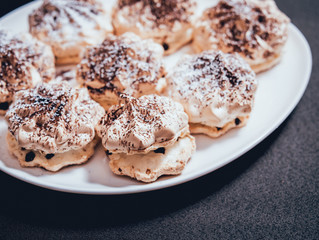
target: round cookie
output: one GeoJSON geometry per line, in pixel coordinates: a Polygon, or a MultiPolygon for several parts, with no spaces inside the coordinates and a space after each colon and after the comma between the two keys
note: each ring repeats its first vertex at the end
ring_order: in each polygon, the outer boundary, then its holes
{"type": "Polygon", "coordinates": [[[288,37],[288,26],[290,21],[288,17],[280,11],[273,0],[262,1],[258,0],[220,0],[216,6],[206,9],[201,17],[195,25],[193,45],[194,49],[198,52],[205,50],[220,50],[226,53],[237,53],[247,61],[255,72],[258,73],[269,69],[276,65],[280,60],[281,54],[288,37]]]}
{"type": "Polygon", "coordinates": [[[238,54],[226,54],[220,51],[206,51],[196,55],[187,55],[183,58],[180,61],[167,76],[168,85],[166,94],[176,101],[181,103],[189,117],[189,121],[191,133],[202,133],[212,137],[217,137],[222,135],[232,128],[244,126],[249,116],[253,106],[255,93],[257,85],[255,74],[247,63],[238,54]]]}
{"type": "Polygon", "coordinates": [[[199,123],[189,123],[189,126],[191,133],[196,134],[203,134],[203,133],[213,138],[216,138],[223,135],[231,129],[235,128],[239,128],[245,126],[249,118],[248,114],[247,116],[238,117],[231,121],[227,123],[222,127],[215,127],[207,126],[203,124],[199,123]]]}
{"type": "Polygon", "coordinates": [[[124,93],[137,98],[143,95],[152,94],[160,94],[166,88],[165,71],[162,59],[163,55],[163,50],[161,46],[149,39],[144,40],[132,33],[126,33],[120,36],[108,35],[102,44],[91,47],[87,49],[83,58],[77,69],[77,80],[87,88],[92,98],[107,109],[112,105],[117,104],[119,99],[117,95],[124,93]]]}
{"type": "Polygon", "coordinates": [[[113,32],[113,28],[111,23],[111,19],[109,15],[104,9],[101,4],[95,0],[91,0],[87,1],[83,0],[44,0],[41,6],[29,15],[29,19],[30,33],[35,37],[51,46],[56,58],[56,64],[75,64],[80,61],[85,47],[101,43],[107,34],[113,32]]]}
{"type": "Polygon", "coordinates": [[[9,149],[19,160],[22,167],[42,167],[51,171],[57,171],[65,166],[84,163],[93,155],[95,146],[97,142],[95,135],[95,128],[98,122],[104,114],[104,109],[97,103],[90,99],[89,95],[86,89],[74,89],[66,82],[39,83],[34,89],[23,90],[16,93],[14,102],[7,113],[6,118],[9,132],[7,138],[9,149]]]}
{"type": "Polygon", "coordinates": [[[43,81],[47,82],[54,78],[55,73],[54,56],[50,47],[37,40],[28,34],[14,34],[1,30],[0,31],[0,106],[0,115],[5,114],[17,91],[34,87],[37,83],[43,81]]]}
{"type": "Polygon", "coordinates": [[[97,137],[92,141],[88,144],[82,148],[74,150],[69,151],[64,153],[46,154],[39,151],[28,150],[20,147],[17,141],[12,134],[8,133],[7,136],[8,149],[17,159],[18,157],[19,162],[22,167],[41,167],[49,171],[55,172],[58,171],[64,167],[73,165],[77,165],[82,164],[88,161],[90,157],[94,154],[94,147],[98,144],[99,140],[97,137]]]}
{"type": "Polygon", "coordinates": [[[128,32],[133,32],[145,39],[150,38],[163,46],[166,55],[173,53],[181,47],[191,41],[193,34],[193,29],[194,15],[196,8],[196,1],[190,0],[182,0],[166,1],[162,0],[158,1],[154,0],[118,0],[113,9],[112,19],[116,34],[119,35],[128,32]]]}
{"type": "Polygon", "coordinates": [[[184,138],[179,139],[175,144],[164,148],[162,147],[146,154],[142,154],[128,155],[123,153],[121,154],[112,154],[108,155],[110,162],[109,164],[112,172],[118,175],[125,175],[143,182],[153,182],[157,180],[160,176],[165,175],[176,175],[181,174],[189,160],[194,151],[196,147],[195,142],[195,138],[189,135],[184,138]]]}

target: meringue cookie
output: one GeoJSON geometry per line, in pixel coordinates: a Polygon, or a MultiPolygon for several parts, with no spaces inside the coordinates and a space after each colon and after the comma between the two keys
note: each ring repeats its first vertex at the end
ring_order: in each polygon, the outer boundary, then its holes
{"type": "Polygon", "coordinates": [[[15,93],[20,90],[31,88],[41,81],[49,81],[55,76],[54,56],[50,47],[37,40],[28,34],[17,34],[15,35],[9,32],[0,31],[0,109],[0,113],[4,114],[12,101],[15,93]]]}
{"type": "Polygon", "coordinates": [[[113,32],[113,28],[111,22],[109,14],[102,8],[102,5],[94,0],[87,1],[71,0],[44,0],[42,5],[32,13],[29,17],[30,33],[40,40],[52,46],[53,51],[55,55],[57,64],[69,64],[78,63],[86,46],[88,46],[101,43],[107,34],[113,32]]]}
{"type": "Polygon", "coordinates": [[[107,109],[111,105],[118,103],[118,93],[124,93],[134,97],[139,97],[143,95],[156,93],[160,94],[166,86],[166,80],[163,78],[166,74],[162,60],[163,55],[163,51],[162,47],[151,40],[143,40],[133,33],[126,33],[121,36],[108,35],[104,42],[99,45],[93,46],[87,49],[83,58],[77,69],[77,80],[88,88],[91,97],[107,109]]]}
{"type": "Polygon", "coordinates": [[[121,95],[124,100],[124,104],[111,107],[102,119],[97,128],[97,134],[101,137],[104,148],[113,153],[123,153],[128,154],[147,153],[158,148],[174,144],[178,138],[183,137],[189,134],[188,118],[183,109],[182,105],[168,98],[155,95],[149,95],[143,96],[137,99],[132,97],[121,95]]]}
{"type": "Polygon", "coordinates": [[[145,39],[149,38],[153,38],[153,40],[162,45],[165,50],[165,55],[171,54],[187,43],[192,40],[193,30],[194,14],[197,6],[196,1],[190,0],[161,1],[153,0],[118,0],[113,9],[112,19],[116,34],[121,34],[125,32],[133,32],[145,39]]]}
{"type": "Polygon", "coordinates": [[[196,55],[187,55],[174,67],[174,71],[170,72],[167,77],[168,84],[167,95],[176,101],[181,103],[189,117],[190,127],[192,133],[203,133],[211,136],[216,137],[221,135],[234,126],[242,126],[248,117],[253,105],[255,92],[257,85],[255,74],[250,67],[239,55],[227,54],[217,51],[206,51],[196,55]],[[229,125],[230,121],[235,124],[229,125]]]}
{"type": "Polygon", "coordinates": [[[262,1],[258,0],[221,0],[216,6],[205,10],[202,16],[196,23],[194,35],[193,46],[198,52],[209,49],[216,50],[220,50],[226,53],[238,53],[249,63],[253,70],[257,73],[267,70],[275,65],[279,62],[282,51],[288,37],[288,25],[290,21],[288,17],[280,11],[273,0],[262,1]]]}
{"type": "Polygon", "coordinates": [[[31,150],[43,152],[45,154],[65,153],[71,150],[81,149],[92,141],[95,136],[95,126],[104,114],[104,109],[91,99],[86,89],[73,89],[67,82],[62,82],[44,83],[39,84],[33,89],[19,91],[15,96],[15,100],[6,115],[9,132],[14,136],[20,147],[31,150]]]}
{"type": "Polygon", "coordinates": [[[101,121],[97,128],[97,133],[102,139],[102,143],[110,160],[109,165],[113,173],[120,175],[125,175],[136,179],[143,182],[152,182],[162,175],[176,175],[181,173],[190,159],[196,147],[194,137],[189,135],[188,117],[184,111],[182,105],[166,97],[154,95],[149,95],[143,96],[137,99],[126,95],[120,95],[125,103],[120,105],[111,107],[101,121]]]}

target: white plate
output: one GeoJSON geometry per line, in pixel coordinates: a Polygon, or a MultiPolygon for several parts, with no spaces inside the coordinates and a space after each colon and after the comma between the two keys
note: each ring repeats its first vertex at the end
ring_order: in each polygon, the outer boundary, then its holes
{"type": "MultiPolygon", "coordinates": [[[[301,98],[309,81],[312,64],[311,52],[308,43],[302,34],[292,23],[289,27],[289,38],[284,50],[282,61],[276,67],[265,73],[258,75],[259,86],[257,92],[255,105],[250,118],[246,127],[230,131],[224,136],[215,140],[202,136],[196,136],[197,150],[182,174],[178,176],[162,177],[154,183],[144,184],[128,178],[113,175],[108,166],[108,161],[101,146],[97,150],[95,155],[87,164],[65,168],[57,173],[52,173],[36,168],[21,168],[17,160],[9,154],[5,139],[7,126],[3,118],[0,118],[0,169],[10,175],[27,182],[46,188],[68,192],[88,194],[121,194],[141,192],[164,188],[183,183],[194,179],[209,173],[227,164],[240,156],[255,146],[277,128],[287,117],[295,107],[301,98]]],[[[32,2],[3,17],[0,21],[0,28],[10,29],[19,32],[28,30],[27,17],[31,10],[38,6],[40,2],[32,2]]],[[[171,66],[185,52],[189,51],[189,47],[185,46],[181,51],[165,59],[167,66],[171,66]]],[[[212,1],[199,1],[201,10],[212,1]]]]}

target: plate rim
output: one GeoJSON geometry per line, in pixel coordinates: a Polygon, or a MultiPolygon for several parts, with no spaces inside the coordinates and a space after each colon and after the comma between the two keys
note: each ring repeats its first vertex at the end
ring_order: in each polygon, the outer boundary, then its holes
{"type": "MultiPolygon", "coordinates": [[[[310,46],[307,40],[303,34],[294,24],[290,23],[289,26],[290,30],[293,31],[302,43],[305,48],[306,61],[310,62],[306,66],[306,70],[303,79],[303,84],[291,103],[275,122],[272,123],[271,127],[257,138],[252,141],[239,151],[232,154],[224,161],[210,168],[207,168],[203,170],[198,170],[190,174],[185,178],[171,178],[166,181],[159,181],[151,184],[139,185],[135,190],[136,185],[131,186],[134,189],[128,188],[130,189],[113,188],[106,191],[94,188],[85,190],[74,187],[65,187],[61,184],[57,183],[52,183],[37,181],[36,176],[33,176],[26,178],[4,168],[0,164],[0,170],[5,173],[15,178],[27,183],[40,187],[56,191],[79,194],[94,195],[121,195],[138,193],[159,190],[164,188],[168,188],[194,180],[210,173],[232,162],[255,147],[278,128],[283,123],[296,107],[301,100],[309,83],[311,77],[313,60],[312,62],[312,55],[310,46]]],[[[21,6],[6,14],[0,18],[0,27],[2,20],[27,7],[38,2],[37,0],[21,6]]]]}

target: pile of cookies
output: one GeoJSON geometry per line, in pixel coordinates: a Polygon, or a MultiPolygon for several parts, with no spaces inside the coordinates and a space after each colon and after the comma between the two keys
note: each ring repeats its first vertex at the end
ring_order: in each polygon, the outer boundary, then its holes
{"type": "Polygon", "coordinates": [[[66,166],[86,163],[94,153],[95,146],[101,141],[109,160],[109,166],[115,174],[129,176],[143,182],[152,182],[162,175],[176,175],[182,172],[195,150],[195,139],[191,134],[205,134],[213,138],[219,137],[231,129],[245,125],[253,108],[257,86],[256,73],[268,70],[279,62],[283,47],[287,40],[289,19],[277,7],[273,0],[222,0],[197,16],[197,5],[195,0],[117,0],[112,8],[100,0],[43,0],[42,4],[29,15],[29,33],[14,34],[0,29],[0,114],[4,114],[8,125],[7,141],[10,152],[17,157],[22,167],[39,167],[55,172],[66,166]],[[171,54],[190,42],[195,52],[183,56],[177,64],[168,72],[164,65],[164,56],[171,54]],[[76,65],[76,78],[79,87],[74,87],[56,76],[56,67],[65,64],[76,65]]]}

